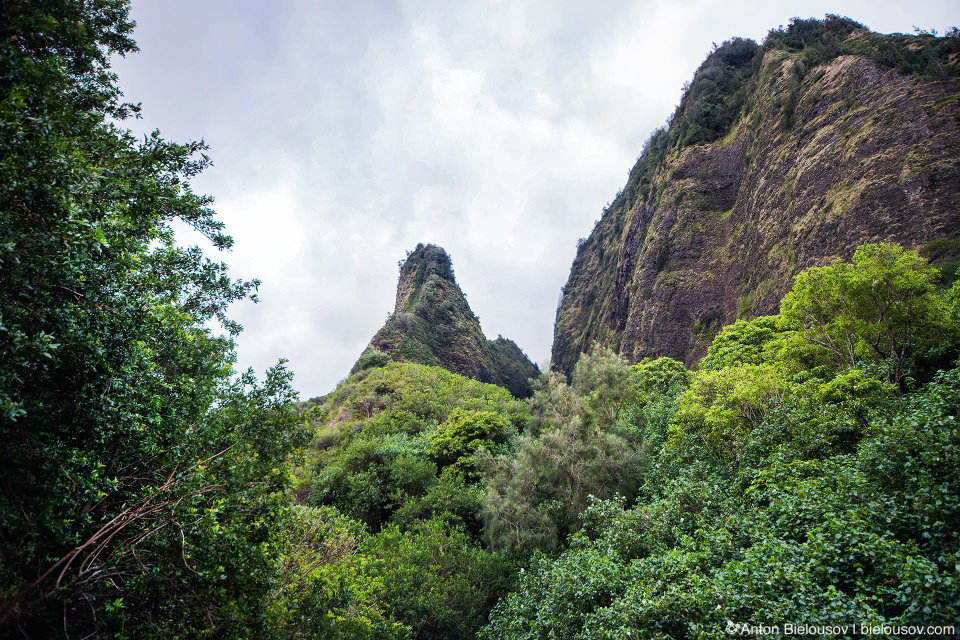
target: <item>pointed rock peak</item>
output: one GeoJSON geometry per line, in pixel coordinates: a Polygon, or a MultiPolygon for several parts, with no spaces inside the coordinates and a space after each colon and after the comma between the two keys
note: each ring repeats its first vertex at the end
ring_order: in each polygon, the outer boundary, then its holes
{"type": "Polygon", "coordinates": [[[448,282],[456,286],[455,277],[451,258],[442,247],[432,244],[419,243],[413,251],[409,252],[401,267],[397,293],[395,313],[400,313],[408,310],[412,300],[417,300],[417,293],[432,276],[448,282]]]}
{"type": "Polygon", "coordinates": [[[503,386],[517,397],[528,397],[533,394],[530,379],[539,375],[539,370],[513,341],[500,337],[495,341],[487,340],[462,291],[456,283],[451,259],[443,248],[430,244],[418,244],[401,265],[394,313],[374,336],[352,371],[387,365],[390,361],[409,362],[440,367],[479,381],[503,386]]]}
{"type": "Polygon", "coordinates": [[[431,275],[435,274],[444,279],[455,282],[451,258],[442,247],[432,244],[419,243],[415,249],[408,253],[401,269],[401,278],[408,277],[423,281],[431,275]]]}

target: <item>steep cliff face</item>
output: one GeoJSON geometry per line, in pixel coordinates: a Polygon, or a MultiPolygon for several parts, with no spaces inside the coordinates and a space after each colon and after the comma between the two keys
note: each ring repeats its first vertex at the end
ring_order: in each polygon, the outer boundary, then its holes
{"type": "Polygon", "coordinates": [[[919,249],[952,277],[960,245],[960,40],[927,36],[883,36],[860,29],[854,22],[798,21],[785,31],[772,32],[763,47],[738,39],[716,50],[699,70],[667,129],[656,132],[631,173],[629,182],[578,249],[557,315],[552,357],[555,365],[569,373],[579,356],[594,341],[613,348],[631,360],[665,355],[695,364],[721,327],[738,319],[774,313],[797,272],[839,258],[849,258],[859,244],[884,240],[919,249]],[[791,30],[813,24],[830,37],[791,40],[791,30]]]}
{"type": "Polygon", "coordinates": [[[394,312],[370,341],[370,346],[388,355],[396,361],[438,366],[479,381],[503,386],[517,397],[529,397],[533,393],[528,379],[538,376],[540,372],[514,342],[501,336],[495,341],[487,340],[480,327],[479,319],[474,315],[456,281],[450,257],[440,246],[419,244],[408,256],[401,268],[394,312]]]}

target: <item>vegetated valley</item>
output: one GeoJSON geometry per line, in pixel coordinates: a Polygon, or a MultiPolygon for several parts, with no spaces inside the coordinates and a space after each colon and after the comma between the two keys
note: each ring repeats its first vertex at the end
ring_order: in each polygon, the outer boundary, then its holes
{"type": "Polygon", "coordinates": [[[134,115],[108,70],[109,55],[135,49],[125,1],[7,3],[0,11],[0,263],[0,555],[0,632],[4,637],[441,638],[711,638],[776,635],[801,626],[811,635],[853,638],[872,633],[947,635],[960,624],[960,279],[960,36],[880,36],[843,17],[793,21],[758,43],[736,38],[716,47],[696,73],[668,126],[652,135],[624,186],[580,245],[557,317],[551,369],[541,373],[510,339],[486,340],[455,279],[451,256],[434,244],[414,247],[401,266],[395,309],[339,387],[325,396],[298,403],[282,363],[262,381],[232,372],[237,325],[224,314],[228,303],[252,295],[257,283],[230,280],[223,267],[176,243],[169,223],[181,219],[224,248],[231,238],[187,182],[207,165],[203,144],[135,138],[113,123],[134,115]],[[211,319],[228,329],[224,338],[206,328],[211,319]]]}

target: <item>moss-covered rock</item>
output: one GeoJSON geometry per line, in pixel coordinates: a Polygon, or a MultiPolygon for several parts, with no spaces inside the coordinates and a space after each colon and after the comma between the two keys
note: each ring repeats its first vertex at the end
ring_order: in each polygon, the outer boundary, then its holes
{"type": "Polygon", "coordinates": [[[957,253],[954,247],[960,217],[960,38],[874,34],[849,20],[829,16],[823,21],[796,20],[786,29],[774,30],[759,49],[735,39],[713,52],[697,73],[669,127],[652,135],[627,182],[589,236],[581,242],[557,313],[552,358],[553,364],[569,374],[581,353],[596,341],[634,362],[646,357],[670,356],[691,365],[701,358],[718,330],[736,320],[776,313],[781,298],[801,270],[851,256],[860,244],[887,241],[920,250],[943,270],[947,281],[955,277],[957,253]],[[705,110],[720,108],[715,118],[705,120],[705,110]]]}
{"type": "Polygon", "coordinates": [[[541,373],[513,341],[500,337],[492,341],[487,339],[481,329],[479,321],[456,282],[450,257],[440,246],[419,244],[407,257],[400,270],[395,309],[384,325],[375,335],[353,370],[357,372],[369,359],[366,354],[378,351],[398,362],[409,362],[440,367],[482,382],[496,384],[507,388],[514,396],[524,398],[532,395],[530,380],[541,373]]]}

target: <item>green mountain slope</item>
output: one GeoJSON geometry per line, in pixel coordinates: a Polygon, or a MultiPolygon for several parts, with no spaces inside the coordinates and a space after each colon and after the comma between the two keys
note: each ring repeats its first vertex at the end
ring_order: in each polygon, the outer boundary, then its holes
{"type": "Polygon", "coordinates": [[[442,248],[431,244],[420,244],[408,256],[401,268],[394,312],[371,340],[367,350],[353,370],[359,370],[373,349],[387,354],[392,360],[440,367],[479,381],[503,386],[517,397],[529,397],[532,393],[529,379],[539,375],[539,369],[528,359],[514,342],[501,336],[492,342],[484,336],[479,321],[456,282],[450,257],[442,248]]]}
{"type": "Polygon", "coordinates": [[[739,319],[774,313],[797,272],[841,257],[848,260],[858,245],[887,240],[920,250],[952,278],[960,245],[960,37],[878,35],[847,19],[829,16],[824,20],[794,20],[788,28],[772,31],[762,46],[737,38],[715,49],[697,71],[667,129],[657,131],[647,144],[625,186],[578,249],[557,315],[552,356],[553,364],[569,374],[580,354],[596,341],[632,360],[665,355],[695,364],[720,328],[739,319]]]}

